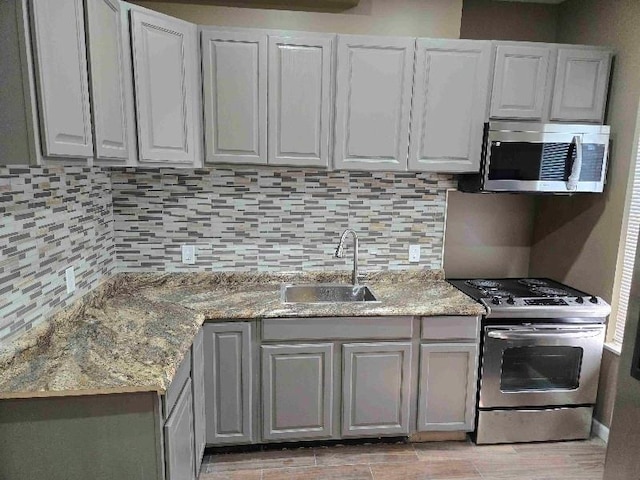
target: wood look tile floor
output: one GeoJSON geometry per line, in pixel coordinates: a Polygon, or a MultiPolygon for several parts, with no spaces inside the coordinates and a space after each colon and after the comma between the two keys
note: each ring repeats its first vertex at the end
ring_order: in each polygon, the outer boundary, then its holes
{"type": "Polygon", "coordinates": [[[447,442],[380,444],[301,448],[286,450],[271,450],[258,452],[205,455],[199,480],[557,480],[602,480],[606,446],[600,439],[581,441],[487,446],[477,446],[470,442],[447,442]]]}

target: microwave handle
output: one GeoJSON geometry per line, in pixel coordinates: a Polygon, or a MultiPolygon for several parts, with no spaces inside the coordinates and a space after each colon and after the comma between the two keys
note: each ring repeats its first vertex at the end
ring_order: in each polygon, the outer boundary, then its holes
{"type": "Polygon", "coordinates": [[[573,137],[572,143],[575,144],[576,158],[572,166],[571,173],[568,178],[566,184],[567,190],[572,191],[577,190],[578,182],[580,177],[582,166],[582,145],[581,136],[577,135],[573,137]]]}

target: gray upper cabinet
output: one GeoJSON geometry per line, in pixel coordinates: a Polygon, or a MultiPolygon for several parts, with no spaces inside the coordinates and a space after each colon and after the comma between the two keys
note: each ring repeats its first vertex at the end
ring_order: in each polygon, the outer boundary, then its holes
{"type": "Polygon", "coordinates": [[[349,437],[376,435],[409,434],[409,406],[411,378],[411,343],[375,343],[371,344],[344,344],[343,349],[344,374],[343,379],[342,436],[349,437]]]}
{"type": "Polygon", "coordinates": [[[252,386],[251,324],[243,322],[231,322],[227,323],[212,323],[203,325],[204,336],[206,423],[206,444],[222,444],[249,443],[253,442],[252,425],[253,399],[252,386]]]}
{"type": "Polygon", "coordinates": [[[202,30],[202,58],[205,122],[206,162],[217,163],[267,164],[267,34],[259,31],[238,31],[210,30],[202,30]]]}
{"type": "Polygon", "coordinates": [[[477,172],[479,168],[484,123],[487,119],[487,110],[490,76],[491,42],[459,40],[417,39],[411,118],[411,130],[409,154],[409,169],[417,171],[452,172],[477,172]]]}
{"type": "Polygon", "coordinates": [[[339,35],[337,42],[337,62],[334,166],[338,169],[367,170],[406,170],[409,142],[409,128],[413,75],[415,38],[403,38],[339,35]]]}
{"type": "Polygon", "coordinates": [[[474,430],[475,414],[476,387],[478,364],[478,343],[443,343],[441,344],[425,344],[420,346],[420,367],[418,409],[418,431],[470,431],[474,430]]]}
{"type": "Polygon", "coordinates": [[[199,75],[196,59],[198,54],[196,25],[163,15],[149,13],[142,9],[132,9],[131,16],[133,67],[138,133],[139,163],[168,163],[196,165],[200,162],[200,117],[197,107],[200,101],[199,75]]]}
{"type": "Polygon", "coordinates": [[[262,370],[263,440],[290,440],[332,437],[333,399],[333,346],[330,342],[321,344],[277,345],[262,345],[262,370]]]}
{"type": "Polygon", "coordinates": [[[195,463],[192,398],[192,389],[191,380],[188,379],[169,418],[164,426],[165,455],[166,475],[167,480],[189,480],[196,479],[195,463]]]}
{"type": "Polygon", "coordinates": [[[296,34],[285,36],[269,36],[269,64],[268,163],[278,165],[329,167],[330,121],[331,117],[332,49],[333,35],[296,34]]]}
{"type": "Polygon", "coordinates": [[[93,146],[85,40],[84,11],[82,0],[33,0],[31,3],[32,25],[41,130],[41,138],[43,155],[53,157],[93,157],[93,146]]]}
{"type": "Polygon", "coordinates": [[[546,113],[545,107],[550,97],[551,79],[551,64],[552,48],[543,44],[541,46],[509,44],[498,44],[496,49],[495,66],[491,102],[490,117],[495,118],[530,120],[542,121],[546,113]]]}
{"type": "Polygon", "coordinates": [[[607,50],[601,50],[578,48],[570,48],[560,47],[558,51],[557,65],[551,110],[551,120],[556,121],[591,122],[603,123],[607,94],[612,53],[607,50]]]}
{"type": "Polygon", "coordinates": [[[125,87],[124,58],[120,23],[121,15],[119,2],[115,0],[86,0],[87,16],[87,34],[89,58],[91,93],[95,146],[95,156],[96,160],[119,161],[127,161],[130,156],[130,139],[128,135],[127,102],[125,87]]]}
{"type": "Polygon", "coordinates": [[[206,444],[206,428],[205,405],[205,387],[204,364],[204,347],[203,349],[204,331],[202,327],[195,339],[192,347],[191,364],[191,370],[193,394],[193,413],[194,435],[194,452],[195,456],[194,461],[194,473],[198,477],[206,444]]]}

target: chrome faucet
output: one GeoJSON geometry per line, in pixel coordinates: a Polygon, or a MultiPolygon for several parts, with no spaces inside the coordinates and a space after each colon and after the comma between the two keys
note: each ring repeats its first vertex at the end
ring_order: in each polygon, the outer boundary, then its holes
{"type": "Polygon", "coordinates": [[[359,246],[358,238],[356,232],[352,229],[346,229],[342,234],[340,238],[338,246],[335,253],[336,258],[344,258],[344,243],[347,235],[352,233],[354,240],[353,265],[352,278],[352,282],[353,286],[358,285],[358,244],[359,246]]]}

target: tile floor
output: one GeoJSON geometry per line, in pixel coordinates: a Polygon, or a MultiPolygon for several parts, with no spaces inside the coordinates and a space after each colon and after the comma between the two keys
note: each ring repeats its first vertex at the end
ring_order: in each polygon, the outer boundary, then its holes
{"type": "Polygon", "coordinates": [[[438,442],[407,444],[379,444],[321,447],[241,453],[205,455],[199,480],[413,480],[602,480],[606,445],[599,438],[585,441],[488,446],[477,446],[470,442],[438,442]]]}

